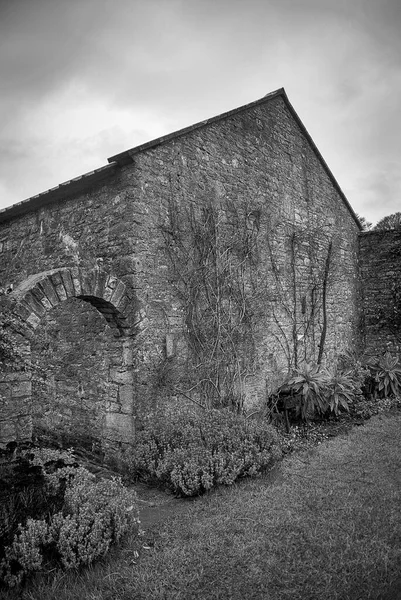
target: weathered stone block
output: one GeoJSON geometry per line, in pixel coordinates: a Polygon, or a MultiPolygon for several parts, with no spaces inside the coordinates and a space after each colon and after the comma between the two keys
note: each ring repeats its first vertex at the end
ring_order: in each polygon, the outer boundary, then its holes
{"type": "Polygon", "coordinates": [[[55,290],[49,278],[46,278],[39,283],[42,288],[46,297],[51,305],[52,306],[56,306],[60,302],[55,290]]]}
{"type": "Polygon", "coordinates": [[[121,384],[131,384],[132,382],[132,374],[131,370],[125,369],[118,369],[110,368],[109,376],[111,382],[121,384]]]}
{"type": "Polygon", "coordinates": [[[13,384],[12,389],[12,397],[15,398],[24,397],[22,396],[30,397],[32,388],[31,381],[21,381],[13,384]]]}
{"type": "Polygon", "coordinates": [[[118,413],[106,413],[105,420],[104,437],[108,440],[110,440],[127,443],[133,442],[134,436],[134,421],[132,416],[118,413]]]}
{"type": "Polygon", "coordinates": [[[0,448],[5,447],[8,443],[13,441],[17,441],[18,437],[17,436],[17,420],[15,419],[11,421],[5,420],[0,420],[0,448]]]}
{"type": "Polygon", "coordinates": [[[133,387],[130,383],[125,385],[120,385],[119,388],[119,397],[118,397],[121,409],[121,413],[133,415],[133,387]]]}
{"type": "Polygon", "coordinates": [[[67,298],[68,297],[75,296],[75,290],[72,278],[70,271],[67,269],[61,272],[62,279],[64,288],[65,288],[67,298]]]}

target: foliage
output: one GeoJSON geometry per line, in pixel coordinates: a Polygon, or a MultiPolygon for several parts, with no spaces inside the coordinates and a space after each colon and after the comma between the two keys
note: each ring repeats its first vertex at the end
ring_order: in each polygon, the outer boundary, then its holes
{"type": "Polygon", "coordinates": [[[97,482],[76,476],[67,488],[65,496],[65,505],[63,511],[54,515],[50,522],[49,529],[51,539],[56,546],[62,565],[66,568],[74,568],[92,563],[95,559],[105,554],[113,542],[118,542],[131,525],[138,523],[134,509],[132,494],[122,485],[121,480],[116,478],[97,482]]]}
{"type": "MultiPolygon", "coordinates": [[[[5,462],[1,465],[1,479],[4,486],[1,490],[0,507],[0,562],[4,554],[4,548],[11,543],[18,530],[19,524],[25,524],[28,518],[47,519],[53,514],[61,509],[63,505],[64,492],[65,486],[58,483],[57,488],[50,491],[48,478],[54,478],[56,474],[46,473],[42,464],[35,462],[35,454],[31,451],[25,451],[12,460],[5,462]]],[[[48,469],[52,467],[49,462],[48,469]]]]}
{"type": "Polygon", "coordinates": [[[370,373],[370,393],[375,397],[379,397],[398,396],[401,389],[401,365],[397,356],[392,356],[390,352],[386,352],[380,359],[373,359],[367,363],[370,373]]]}
{"type": "Polygon", "coordinates": [[[335,272],[335,258],[336,244],[329,227],[317,227],[312,229],[302,224],[277,223],[275,229],[271,222],[269,234],[266,239],[266,248],[273,278],[273,286],[269,283],[269,292],[264,288],[264,302],[268,301],[274,325],[271,332],[286,357],[288,370],[296,369],[304,362],[316,361],[320,365],[324,355],[327,327],[327,297],[335,272]],[[283,273],[282,265],[283,253],[288,257],[289,269],[283,273]],[[279,239],[274,238],[280,231],[279,239]]]}
{"type": "Polygon", "coordinates": [[[137,513],[134,495],[126,489],[119,478],[96,481],[95,476],[76,463],[71,451],[61,453],[57,451],[40,450],[29,455],[32,464],[43,469],[45,484],[45,493],[50,500],[55,496],[62,496],[62,504],[59,510],[52,514],[38,514],[36,518],[28,518],[25,524],[20,523],[19,527],[10,544],[5,548],[4,557],[0,564],[0,576],[10,587],[19,584],[30,573],[42,569],[47,565],[68,568],[75,568],[92,563],[97,558],[105,554],[112,543],[119,541],[121,537],[130,527],[138,525],[137,513]]]}
{"type": "Polygon", "coordinates": [[[29,518],[25,526],[20,525],[19,530],[11,545],[5,549],[5,557],[0,564],[0,574],[5,583],[12,587],[21,583],[25,575],[31,572],[41,570],[43,563],[43,547],[49,540],[48,525],[44,520],[40,520],[29,518]]]}
{"type": "Polygon", "coordinates": [[[299,401],[297,405],[297,414],[303,421],[307,421],[313,416],[318,415],[323,416],[326,412],[328,407],[327,394],[327,388],[329,380],[329,374],[321,367],[313,363],[305,363],[302,368],[295,369],[293,373],[279,390],[279,395],[284,395],[297,396],[299,401]]]}
{"type": "Polygon", "coordinates": [[[218,207],[211,199],[202,207],[180,202],[172,192],[170,199],[168,219],[160,228],[164,238],[171,282],[183,308],[187,347],[191,360],[185,364],[186,376],[173,393],[187,397],[191,391],[200,403],[208,408],[229,406],[241,411],[244,399],[243,388],[244,380],[252,371],[255,352],[253,334],[254,319],[252,302],[254,294],[252,283],[252,271],[258,260],[258,241],[260,210],[250,205],[247,199],[235,204],[224,203],[218,207]]]}
{"type": "Polygon", "coordinates": [[[185,410],[178,413],[161,411],[148,417],[142,430],[138,434],[135,446],[126,455],[127,464],[132,477],[146,481],[161,484],[173,490],[177,495],[190,496],[201,494],[219,484],[230,485],[238,478],[258,475],[269,468],[280,454],[277,444],[277,436],[272,427],[266,424],[247,420],[227,409],[211,409],[200,412],[185,410]]]}
{"type": "Polygon", "coordinates": [[[327,390],[326,394],[328,402],[328,410],[338,416],[340,411],[343,410],[349,412],[350,405],[354,400],[357,395],[361,393],[360,384],[356,381],[351,372],[341,372],[340,370],[336,369],[327,382],[327,390]]]}
{"type": "MultiPolygon", "coordinates": [[[[395,584],[400,575],[401,490],[395,483],[395,469],[401,461],[401,416],[392,414],[355,428],[347,439],[342,435],[333,439],[338,427],[331,422],[331,443],[316,443],[317,447],[301,455],[297,453],[283,463],[278,473],[273,472],[261,480],[250,480],[210,495],[207,502],[168,502],[157,527],[141,543],[134,537],[83,575],[73,570],[50,577],[36,578],[23,598],[46,600],[116,599],[186,600],[190,598],[268,598],[272,600],[317,599],[344,600],[348,599],[399,598],[395,584]]],[[[17,600],[12,590],[5,598],[17,600]]],[[[328,422],[315,429],[326,431],[328,422]]],[[[160,509],[154,507],[155,518],[160,509]]]]}
{"type": "Polygon", "coordinates": [[[331,372],[313,363],[305,363],[303,367],[294,371],[277,391],[275,397],[291,396],[296,398],[297,403],[295,416],[306,422],[312,417],[324,417],[331,413],[338,416],[341,411],[349,411],[350,405],[361,392],[361,387],[366,377],[367,371],[358,360],[350,355],[345,354],[340,356],[337,367],[331,372]]]}
{"type": "Polygon", "coordinates": [[[362,392],[362,388],[369,374],[369,370],[366,365],[362,357],[355,352],[351,351],[345,351],[338,355],[337,361],[336,370],[345,374],[351,378],[354,384],[356,393],[358,395],[362,392]]]}
{"type": "Polygon", "coordinates": [[[388,215],[381,219],[373,228],[374,231],[383,231],[401,229],[401,212],[397,212],[390,215],[388,215]]]}
{"type": "Polygon", "coordinates": [[[365,231],[369,231],[371,230],[373,226],[371,222],[370,222],[364,217],[356,213],[356,215],[362,227],[362,230],[365,231]]]}

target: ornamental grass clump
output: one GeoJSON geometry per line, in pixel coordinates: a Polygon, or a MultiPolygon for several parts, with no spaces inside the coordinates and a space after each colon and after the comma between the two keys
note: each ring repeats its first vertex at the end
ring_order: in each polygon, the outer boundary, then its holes
{"type": "Polygon", "coordinates": [[[159,411],[147,417],[133,447],[126,454],[126,463],[133,478],[170,488],[178,496],[193,496],[202,494],[217,485],[231,485],[239,478],[250,476],[257,476],[269,469],[281,455],[275,430],[268,424],[248,420],[243,416],[234,413],[227,409],[222,410],[212,409],[196,412],[188,410],[181,412],[159,411]]]}
{"type": "Polygon", "coordinates": [[[57,512],[37,514],[38,518],[29,517],[24,523],[20,523],[9,544],[4,548],[3,557],[0,563],[0,580],[11,587],[19,584],[33,572],[61,567],[67,569],[88,565],[108,551],[112,543],[118,542],[129,529],[138,529],[139,524],[135,494],[125,488],[119,478],[97,481],[94,475],[76,463],[71,451],[67,456],[60,457],[58,451],[50,451],[51,457],[41,451],[33,451],[29,458],[36,467],[42,466],[44,478],[44,489],[51,505],[58,506],[51,500],[55,497],[63,499],[57,512]]]}

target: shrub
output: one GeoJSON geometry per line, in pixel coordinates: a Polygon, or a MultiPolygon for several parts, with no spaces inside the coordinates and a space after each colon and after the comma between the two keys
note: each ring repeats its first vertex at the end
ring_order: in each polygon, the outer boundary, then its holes
{"type": "Polygon", "coordinates": [[[86,477],[76,476],[66,490],[64,511],[53,516],[49,524],[50,540],[54,543],[59,554],[62,565],[66,568],[74,568],[91,563],[97,558],[105,554],[113,542],[118,542],[131,526],[138,523],[133,496],[122,484],[120,479],[104,480],[97,482],[91,481],[86,477]]]}
{"type": "Polygon", "coordinates": [[[361,393],[360,387],[360,383],[357,382],[350,372],[343,372],[336,370],[331,376],[327,383],[326,391],[326,395],[328,403],[328,411],[334,413],[336,417],[342,409],[349,412],[350,404],[354,401],[355,397],[361,393]]]}
{"type": "Polygon", "coordinates": [[[256,476],[267,470],[280,455],[276,433],[269,424],[246,420],[244,416],[235,414],[228,409],[210,409],[199,412],[192,412],[188,410],[178,413],[159,411],[147,418],[133,448],[127,452],[125,456],[128,468],[133,478],[164,485],[174,491],[177,495],[190,496],[201,494],[219,484],[230,485],[238,478],[248,476],[256,476]]]}
{"type": "Polygon", "coordinates": [[[60,466],[64,467],[66,463],[62,458],[63,454],[53,450],[53,460],[44,465],[39,449],[20,451],[15,459],[11,458],[2,464],[0,477],[4,483],[0,493],[0,562],[4,555],[4,549],[12,543],[14,537],[17,533],[20,524],[24,525],[29,518],[40,519],[47,519],[62,508],[64,501],[65,481],[60,466]]]}
{"type": "Polygon", "coordinates": [[[11,545],[5,549],[5,557],[0,564],[0,573],[5,583],[12,587],[20,583],[26,574],[41,569],[43,562],[43,547],[47,542],[49,537],[48,532],[48,525],[44,520],[28,519],[25,526],[20,525],[18,532],[15,536],[11,545]]]}
{"type": "Polygon", "coordinates": [[[370,372],[370,379],[367,386],[370,394],[376,397],[382,398],[389,397],[395,397],[399,395],[401,388],[401,365],[398,358],[393,356],[387,351],[381,358],[368,361],[367,366],[370,372]]]}
{"type": "Polygon", "coordinates": [[[43,468],[46,492],[49,498],[62,495],[61,509],[56,512],[37,519],[29,518],[24,525],[20,524],[11,544],[5,548],[4,557],[0,564],[0,576],[10,586],[18,584],[32,572],[42,569],[49,561],[65,568],[75,568],[89,564],[107,552],[111,544],[119,541],[123,534],[132,526],[137,527],[138,523],[135,495],[126,489],[119,478],[97,481],[91,473],[77,464],[71,452],[65,457],[66,465],[56,450],[54,455],[34,451],[30,458],[31,462],[43,468]]]}
{"type": "Polygon", "coordinates": [[[278,390],[278,396],[296,396],[298,400],[297,404],[295,408],[296,416],[304,421],[308,421],[312,417],[317,415],[322,417],[327,411],[328,407],[327,392],[327,388],[329,380],[329,374],[320,366],[313,363],[305,363],[303,367],[299,369],[295,369],[293,374],[287,380],[278,390]]]}
{"type": "Polygon", "coordinates": [[[338,364],[334,371],[330,372],[313,363],[307,363],[300,369],[296,370],[275,393],[274,398],[292,397],[296,400],[295,416],[306,422],[311,418],[324,417],[332,413],[337,417],[342,410],[349,412],[350,405],[361,392],[362,385],[368,371],[363,367],[359,361],[352,360],[350,355],[344,355],[339,358],[338,364]]]}
{"type": "Polygon", "coordinates": [[[345,351],[338,356],[338,357],[336,370],[345,374],[352,379],[355,387],[356,393],[359,396],[362,392],[362,388],[366,380],[370,373],[365,363],[359,355],[354,352],[349,351],[345,351]]]}

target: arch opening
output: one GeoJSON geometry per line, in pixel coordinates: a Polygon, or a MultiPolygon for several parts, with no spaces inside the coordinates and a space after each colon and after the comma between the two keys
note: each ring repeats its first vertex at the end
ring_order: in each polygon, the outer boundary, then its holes
{"type": "Polygon", "coordinates": [[[55,367],[55,374],[46,377],[46,392],[41,386],[40,379],[32,368],[27,368],[0,373],[0,390],[7,401],[0,406],[0,445],[4,446],[7,442],[27,440],[40,429],[73,433],[82,440],[85,436],[90,446],[96,440],[105,451],[132,441],[134,430],[133,344],[138,324],[136,303],[120,280],[97,270],[90,273],[73,269],[65,269],[32,276],[16,289],[11,300],[16,312],[26,324],[26,336],[21,338],[29,367],[41,360],[42,371],[49,373],[48,365],[55,367]],[[90,332],[89,339],[85,340],[85,328],[80,327],[86,318],[86,330],[90,332]]]}
{"type": "Polygon", "coordinates": [[[122,369],[123,349],[120,337],[116,337],[116,327],[111,328],[107,319],[92,303],[79,298],[70,298],[45,313],[37,327],[31,340],[32,384],[32,424],[34,438],[55,438],[64,445],[71,446],[78,445],[87,449],[99,449],[103,438],[106,412],[118,399],[118,384],[109,379],[113,368],[122,369]]]}
{"type": "Polygon", "coordinates": [[[99,297],[86,295],[79,295],[77,298],[89,303],[100,313],[102,314],[111,328],[115,330],[115,335],[123,336],[127,335],[129,327],[127,319],[123,314],[119,312],[113,304],[99,297]]]}

